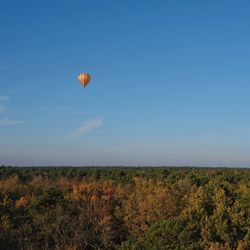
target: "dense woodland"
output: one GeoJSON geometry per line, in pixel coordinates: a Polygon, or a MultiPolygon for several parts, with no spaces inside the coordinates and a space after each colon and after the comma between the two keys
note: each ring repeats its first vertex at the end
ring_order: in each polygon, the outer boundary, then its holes
{"type": "Polygon", "coordinates": [[[198,168],[176,168],[154,167],[140,168],[118,167],[31,167],[11,167],[1,166],[0,171],[0,249],[125,249],[202,249],[217,250],[230,249],[245,250],[250,249],[250,169],[198,168]]]}

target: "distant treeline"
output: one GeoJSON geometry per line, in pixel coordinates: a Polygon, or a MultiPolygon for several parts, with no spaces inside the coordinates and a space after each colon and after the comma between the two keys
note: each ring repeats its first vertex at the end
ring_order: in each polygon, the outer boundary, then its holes
{"type": "Polygon", "coordinates": [[[0,166],[0,249],[125,249],[207,249],[211,250],[228,249],[246,250],[250,248],[250,169],[230,168],[163,167],[14,167],[0,166]]]}
{"type": "Polygon", "coordinates": [[[113,180],[116,182],[133,182],[133,177],[139,177],[149,179],[165,180],[173,183],[180,179],[187,178],[191,180],[198,185],[203,184],[211,178],[218,176],[224,176],[224,178],[232,178],[236,180],[249,180],[250,168],[215,168],[193,167],[122,167],[124,166],[110,167],[60,167],[49,166],[43,167],[26,167],[0,166],[0,167],[0,180],[13,176],[18,176],[23,182],[31,180],[35,176],[40,176],[47,177],[52,180],[57,180],[63,177],[80,180],[113,180]]]}

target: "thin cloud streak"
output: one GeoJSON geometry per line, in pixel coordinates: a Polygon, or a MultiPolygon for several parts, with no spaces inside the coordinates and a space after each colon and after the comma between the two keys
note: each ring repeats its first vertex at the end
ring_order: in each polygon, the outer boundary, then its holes
{"type": "Polygon", "coordinates": [[[6,126],[18,124],[23,122],[24,121],[10,120],[7,118],[3,118],[5,119],[1,119],[0,122],[0,126],[6,126]]]}
{"type": "Polygon", "coordinates": [[[4,112],[5,112],[6,108],[1,106],[0,107],[0,114],[4,112]]]}
{"type": "Polygon", "coordinates": [[[246,133],[250,133],[250,128],[243,128],[239,130],[244,133],[245,132],[246,133]]]}
{"type": "Polygon", "coordinates": [[[77,114],[82,115],[94,114],[90,112],[73,111],[68,111],[70,112],[66,112],[66,114],[74,114],[79,115],[77,114]]]}
{"type": "Polygon", "coordinates": [[[0,96],[0,101],[3,100],[1,101],[6,101],[10,100],[10,97],[6,96],[0,96]]]}
{"type": "Polygon", "coordinates": [[[98,119],[94,119],[90,120],[83,124],[83,126],[77,129],[66,138],[71,139],[77,138],[85,134],[86,134],[92,130],[101,126],[102,126],[103,122],[101,119],[97,118],[98,119]]]}

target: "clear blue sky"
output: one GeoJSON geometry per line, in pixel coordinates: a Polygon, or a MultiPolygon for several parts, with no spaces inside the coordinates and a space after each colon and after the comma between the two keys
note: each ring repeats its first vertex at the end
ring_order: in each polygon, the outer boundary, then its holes
{"type": "Polygon", "coordinates": [[[250,166],[250,1],[213,0],[209,1],[128,0],[30,1],[9,1],[1,1],[0,19],[0,164],[23,165],[187,165],[214,166],[250,166]],[[92,82],[84,90],[76,79],[79,72],[89,72],[92,76],[92,82]]]}

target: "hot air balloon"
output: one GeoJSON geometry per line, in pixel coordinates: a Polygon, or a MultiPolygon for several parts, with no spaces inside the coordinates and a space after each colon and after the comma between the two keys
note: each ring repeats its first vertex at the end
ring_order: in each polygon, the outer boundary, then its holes
{"type": "Polygon", "coordinates": [[[91,76],[87,73],[80,73],[78,77],[78,79],[83,87],[85,88],[87,86],[91,79],[91,76]]]}

